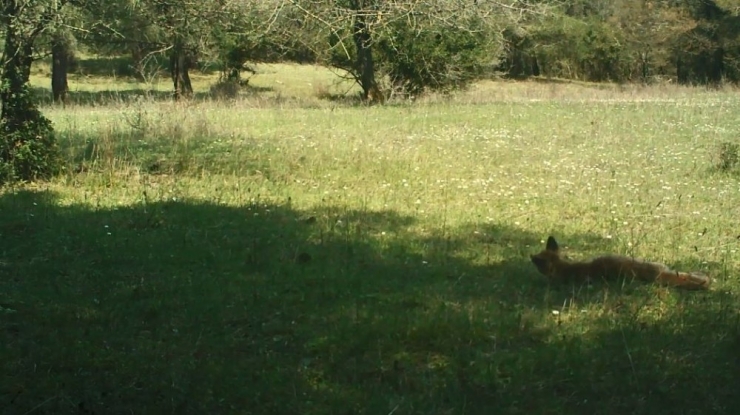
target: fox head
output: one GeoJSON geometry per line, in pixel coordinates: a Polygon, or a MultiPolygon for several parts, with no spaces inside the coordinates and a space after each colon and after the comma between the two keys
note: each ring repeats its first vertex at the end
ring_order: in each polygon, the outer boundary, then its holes
{"type": "Polygon", "coordinates": [[[534,255],[530,255],[531,262],[534,264],[540,273],[548,277],[553,277],[556,272],[555,264],[561,261],[557,242],[553,236],[549,236],[544,250],[539,253],[534,255]]]}

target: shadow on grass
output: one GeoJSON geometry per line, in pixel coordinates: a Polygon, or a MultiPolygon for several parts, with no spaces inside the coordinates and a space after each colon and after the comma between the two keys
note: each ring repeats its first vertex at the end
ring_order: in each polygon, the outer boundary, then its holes
{"type": "MultiPolygon", "coordinates": [[[[735,296],[717,293],[685,293],[642,286],[643,296],[623,296],[601,289],[606,306],[598,308],[579,296],[590,315],[586,319],[578,309],[553,316],[550,310],[570,295],[566,287],[549,288],[529,264],[527,254],[539,250],[542,236],[504,225],[483,226],[424,236],[408,231],[416,220],[393,212],[350,211],[329,207],[308,211],[259,202],[258,196],[242,190],[238,209],[213,202],[179,200],[143,193],[139,204],[111,209],[66,205],[50,192],[17,191],[0,196],[0,410],[4,413],[221,413],[294,414],[317,413],[512,414],[737,413],[740,334],[735,296]],[[645,315],[658,309],[663,315],[645,315]]],[[[594,235],[563,235],[564,240],[598,243],[594,235]]]]}
{"type": "MultiPolygon", "coordinates": [[[[168,91],[138,88],[131,89],[111,90],[81,91],[70,90],[67,95],[67,104],[88,106],[132,102],[142,99],[149,101],[161,102],[166,101],[173,101],[173,91],[168,91]]],[[[32,93],[36,101],[42,105],[53,105],[53,99],[50,88],[32,87],[32,93]]],[[[197,102],[212,99],[213,95],[209,92],[195,92],[190,100],[197,102]]]]}
{"type": "MultiPolygon", "coordinates": [[[[112,56],[110,57],[92,57],[78,60],[74,72],[79,74],[106,77],[110,76],[137,77],[140,75],[135,68],[131,56],[112,56]]],[[[150,71],[157,70],[160,76],[169,76],[168,67],[169,59],[161,55],[158,60],[158,64],[151,65],[150,71]]],[[[220,65],[215,64],[202,67],[197,71],[204,74],[213,74],[221,71],[220,65]]]]}
{"type": "MultiPolygon", "coordinates": [[[[135,78],[139,76],[133,64],[133,61],[130,56],[122,56],[118,57],[96,57],[81,59],[77,60],[74,73],[89,76],[114,77],[126,77],[135,78]]],[[[159,74],[167,75],[166,63],[163,59],[162,63],[152,70],[158,69],[159,74]]]]}
{"type": "MultiPolygon", "coordinates": [[[[133,102],[142,99],[156,102],[173,101],[173,92],[169,91],[139,88],[130,89],[84,91],[74,90],[69,91],[67,95],[67,104],[84,106],[103,105],[114,103],[124,103],[133,102]]],[[[31,87],[31,92],[36,102],[42,105],[54,105],[51,89],[42,87],[31,87]]],[[[274,91],[273,87],[245,85],[234,91],[230,91],[234,96],[243,95],[248,96],[268,93],[274,91]]],[[[193,102],[198,102],[216,99],[230,99],[219,92],[214,93],[210,92],[195,92],[189,100],[193,102]]]]}
{"type": "MultiPolygon", "coordinates": [[[[169,101],[173,101],[173,91],[167,91],[135,88],[137,89],[117,90],[75,91],[68,92],[68,104],[85,105],[102,105],[120,102],[130,102],[142,99],[158,102],[169,101]]],[[[228,98],[218,94],[214,94],[210,92],[194,92],[188,101],[197,102],[228,98]]],[[[252,95],[270,92],[274,90],[272,87],[263,87],[246,85],[239,88],[238,94],[252,95]]],[[[51,94],[51,90],[46,90],[46,99],[43,103],[52,104],[51,94]]]]}

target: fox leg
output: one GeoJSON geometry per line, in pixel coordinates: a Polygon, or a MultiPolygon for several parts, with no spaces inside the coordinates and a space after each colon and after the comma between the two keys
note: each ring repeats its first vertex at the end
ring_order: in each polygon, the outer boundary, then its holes
{"type": "Polygon", "coordinates": [[[673,271],[669,269],[665,269],[660,272],[656,279],[657,282],[662,284],[689,289],[706,289],[711,283],[711,279],[706,275],[700,272],[685,272],[673,271]]]}

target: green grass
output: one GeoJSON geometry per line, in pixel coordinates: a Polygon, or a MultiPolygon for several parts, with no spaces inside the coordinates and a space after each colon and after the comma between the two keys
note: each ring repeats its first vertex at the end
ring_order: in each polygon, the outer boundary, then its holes
{"type": "MultiPolygon", "coordinates": [[[[430,97],[413,104],[360,107],[315,98],[332,82],[330,74],[309,67],[267,66],[265,71],[284,81],[279,91],[246,94],[235,101],[202,100],[181,104],[145,99],[43,109],[55,124],[68,165],[67,173],[54,181],[6,189],[0,193],[0,407],[3,414],[492,414],[735,414],[740,408],[740,316],[738,309],[740,182],[737,175],[716,171],[714,158],[720,142],[737,140],[740,104],[737,92],[668,87],[618,89],[575,84],[487,83],[451,97],[430,97]],[[549,284],[528,261],[552,233],[574,258],[609,252],[640,256],[681,268],[704,271],[717,279],[711,292],[689,292],[626,281],[582,286],[549,284]],[[322,87],[314,89],[292,71],[314,72],[322,87]]],[[[96,89],[73,80],[72,91],[96,89]]],[[[105,89],[140,88],[116,83],[105,89]]]]}

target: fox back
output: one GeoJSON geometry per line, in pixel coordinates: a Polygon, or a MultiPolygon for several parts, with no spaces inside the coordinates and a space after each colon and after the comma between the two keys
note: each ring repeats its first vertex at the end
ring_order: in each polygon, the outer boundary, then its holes
{"type": "Polygon", "coordinates": [[[538,254],[530,255],[530,259],[541,274],[553,280],[564,281],[585,282],[594,279],[614,279],[622,277],[633,278],[649,282],[656,282],[667,285],[691,289],[705,289],[710,285],[711,279],[702,273],[696,272],[680,272],[672,270],[664,264],[616,255],[608,255],[595,258],[590,261],[574,262],[561,257],[558,243],[551,235],[547,241],[545,249],[538,254]]]}

